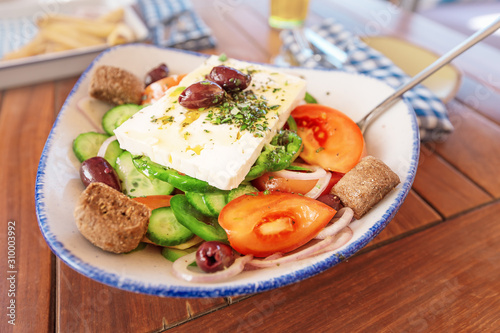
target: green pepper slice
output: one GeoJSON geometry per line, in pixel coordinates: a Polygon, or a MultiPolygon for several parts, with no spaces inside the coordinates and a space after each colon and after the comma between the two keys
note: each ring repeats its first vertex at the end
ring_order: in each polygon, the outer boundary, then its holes
{"type": "Polygon", "coordinates": [[[133,162],[136,168],[147,176],[150,177],[156,178],[169,183],[176,188],[186,192],[209,192],[220,191],[220,190],[210,185],[205,181],[200,180],[187,175],[183,175],[173,169],[161,165],[151,161],[147,156],[133,156],[133,162]]]}
{"type": "Polygon", "coordinates": [[[217,217],[210,217],[202,214],[190,204],[185,195],[176,195],[170,199],[170,205],[178,222],[190,230],[199,237],[207,241],[218,241],[227,242],[227,235],[224,229],[219,225],[217,217]]]}
{"type": "Polygon", "coordinates": [[[251,168],[245,179],[247,181],[255,179],[267,172],[270,172],[282,170],[288,167],[300,154],[302,146],[302,140],[298,134],[292,131],[286,130],[282,130],[275,135],[269,144],[265,146],[263,150],[254,164],[251,168]]]}
{"type": "Polygon", "coordinates": [[[298,129],[298,127],[295,120],[292,116],[289,116],[288,120],[287,118],[287,123],[289,130],[296,133],[298,129]]]}
{"type": "Polygon", "coordinates": [[[318,104],[318,102],[312,95],[307,92],[306,93],[304,99],[304,101],[308,104],[318,104]]]}

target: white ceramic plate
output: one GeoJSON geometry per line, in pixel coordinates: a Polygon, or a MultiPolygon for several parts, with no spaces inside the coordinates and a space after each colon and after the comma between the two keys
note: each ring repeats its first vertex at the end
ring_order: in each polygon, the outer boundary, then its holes
{"type": "MultiPolygon", "coordinates": [[[[72,141],[80,133],[95,130],[90,120],[77,111],[76,103],[88,95],[88,88],[91,75],[96,67],[104,64],[122,67],[141,77],[150,69],[165,61],[174,73],[186,73],[204,61],[205,55],[144,45],[125,45],[108,50],[101,54],[82,75],[65,102],[46,143],[40,162],[36,182],[36,206],[40,229],[52,251],[68,265],[84,275],[106,284],[131,291],[163,296],[186,297],[218,297],[259,292],[294,283],[319,273],[339,263],[342,258],[348,258],[364,246],[383,229],[396,213],[409,191],[415,175],[419,153],[419,140],[417,124],[413,110],[403,101],[398,102],[393,108],[376,120],[366,133],[367,151],[372,155],[381,159],[399,175],[402,183],[362,219],[351,224],[354,234],[352,240],[337,251],[273,268],[245,272],[224,282],[209,284],[191,283],[175,278],[171,273],[172,264],[162,257],[158,249],[151,247],[133,253],[118,255],[105,252],[89,243],[77,230],[73,217],[73,211],[78,197],[84,188],[78,174],[79,164],[72,151],[72,141]]],[[[308,82],[307,90],[321,102],[343,111],[356,120],[391,92],[391,88],[374,79],[336,71],[287,68],[283,71],[304,76],[308,82]]]]}
{"type": "MultiPolygon", "coordinates": [[[[13,51],[6,46],[19,40],[24,41],[22,34],[26,30],[29,36],[34,35],[35,28],[32,21],[50,14],[59,14],[74,15],[80,12],[90,11],[104,13],[121,6],[124,8],[124,21],[134,32],[137,42],[145,40],[148,34],[147,28],[133,9],[129,6],[124,5],[130,1],[119,3],[110,0],[106,1],[100,0],[73,0],[69,1],[57,1],[53,2],[31,1],[0,3],[0,29],[8,29],[3,23],[9,20],[15,20],[24,24],[20,32],[12,30],[5,40],[0,41],[4,45],[0,51],[13,51]]],[[[0,89],[29,84],[49,80],[53,80],[80,74],[85,70],[97,55],[108,47],[104,45],[87,47],[11,60],[0,60],[0,89]]]]}
{"type": "MultiPolygon", "coordinates": [[[[362,38],[365,43],[371,47],[377,50],[392,60],[394,64],[400,68],[406,73],[412,77],[416,75],[439,58],[437,54],[401,39],[395,37],[385,36],[367,36],[362,38]]],[[[461,82],[461,73],[455,66],[448,64],[421,83],[432,91],[439,98],[445,103],[451,100],[457,92],[461,82]]]]}

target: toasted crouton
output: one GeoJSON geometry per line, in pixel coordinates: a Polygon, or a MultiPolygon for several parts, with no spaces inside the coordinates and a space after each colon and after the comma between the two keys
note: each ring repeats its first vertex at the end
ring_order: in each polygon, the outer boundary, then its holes
{"type": "Polygon", "coordinates": [[[111,66],[100,66],[95,71],[91,79],[89,95],[97,99],[114,104],[141,104],[142,94],[144,87],[143,82],[133,74],[123,69],[111,66]]]}
{"type": "Polygon", "coordinates": [[[146,233],[148,226],[151,210],[145,205],[135,201],[118,191],[105,184],[96,182],[90,184],[80,196],[79,201],[75,209],[74,214],[77,226],[82,235],[92,243],[103,250],[116,253],[123,253],[128,252],[136,248],[146,233]]]}
{"type": "Polygon", "coordinates": [[[367,156],[360,161],[356,166],[344,175],[332,189],[331,193],[339,197],[343,205],[353,209],[355,218],[359,219],[381,200],[395,187],[399,184],[400,180],[398,176],[384,163],[380,160],[372,156],[367,156]]]}

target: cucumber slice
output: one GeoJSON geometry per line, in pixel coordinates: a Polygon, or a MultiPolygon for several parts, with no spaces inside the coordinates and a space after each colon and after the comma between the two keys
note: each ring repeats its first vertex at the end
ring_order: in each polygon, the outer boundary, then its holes
{"type": "Polygon", "coordinates": [[[114,139],[114,141],[110,143],[106,151],[104,158],[116,169],[116,161],[118,157],[118,156],[122,154],[124,150],[121,149],[118,141],[114,139]]]}
{"type": "Polygon", "coordinates": [[[178,222],[171,208],[169,207],[162,207],[152,211],[146,236],[156,244],[163,246],[171,246],[181,244],[193,237],[194,235],[191,231],[178,222]]]}
{"type": "Polygon", "coordinates": [[[205,202],[203,193],[193,192],[186,192],[185,194],[187,199],[191,205],[195,207],[198,211],[205,215],[212,216],[213,216],[213,214],[210,210],[205,202]]]}
{"type": "Polygon", "coordinates": [[[105,113],[102,119],[102,126],[106,133],[110,135],[114,135],[114,130],[119,127],[119,126],[142,108],[142,106],[134,104],[125,104],[114,107],[105,113]]]}
{"type": "Polygon", "coordinates": [[[180,258],[197,250],[197,247],[193,247],[183,250],[166,247],[162,249],[162,256],[168,260],[172,262],[173,262],[180,258]]]}
{"type": "Polygon", "coordinates": [[[102,144],[109,136],[105,134],[94,132],[86,132],[88,133],[83,133],[77,136],[73,143],[73,152],[80,162],[82,162],[92,157],[97,156],[98,151],[102,144]]]}
{"type": "Polygon", "coordinates": [[[249,184],[243,184],[238,187],[228,192],[226,191],[222,191],[210,193],[186,192],[185,195],[190,204],[194,207],[200,212],[205,215],[213,217],[217,217],[224,206],[230,201],[242,195],[249,193],[258,192],[258,189],[249,184]]]}
{"type": "Polygon", "coordinates": [[[259,190],[253,186],[249,184],[241,184],[236,188],[231,190],[228,195],[228,202],[229,202],[238,197],[242,195],[244,195],[248,193],[259,192],[259,190]]]}
{"type": "Polygon", "coordinates": [[[213,193],[207,193],[203,194],[203,198],[211,214],[210,216],[218,216],[223,207],[227,204],[227,193],[225,192],[215,192],[213,193]]]}
{"type": "MultiPolygon", "coordinates": [[[[109,135],[101,133],[93,132],[87,132],[81,134],[77,136],[73,143],[73,151],[78,160],[82,162],[88,159],[96,156],[101,146],[106,139],[110,137],[109,135]]],[[[114,140],[108,147],[105,154],[104,158],[115,168],[116,159],[123,151],[120,147],[118,141],[114,140]]]]}
{"type": "Polygon", "coordinates": [[[152,195],[167,195],[173,193],[174,187],[168,183],[157,179],[151,179],[147,177],[135,167],[132,161],[132,155],[127,151],[122,152],[116,160],[116,170],[120,179],[121,179],[123,192],[131,197],[147,196],[152,195]]]}

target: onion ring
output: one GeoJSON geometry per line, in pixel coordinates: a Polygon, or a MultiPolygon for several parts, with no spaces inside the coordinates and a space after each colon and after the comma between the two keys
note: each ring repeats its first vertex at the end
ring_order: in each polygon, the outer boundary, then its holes
{"type": "Polygon", "coordinates": [[[303,259],[337,249],[344,245],[351,239],[353,234],[352,230],[348,226],[336,235],[327,237],[314,245],[300,251],[291,255],[285,256],[281,258],[272,260],[262,259],[254,259],[247,264],[251,267],[255,267],[262,268],[271,267],[290,262],[292,262],[303,259]]]}
{"type": "Polygon", "coordinates": [[[192,263],[196,261],[196,252],[194,252],[177,259],[173,264],[173,274],[179,278],[190,282],[211,283],[220,281],[235,276],[243,271],[247,263],[253,259],[252,254],[237,258],[231,266],[224,270],[213,273],[205,273],[195,272],[188,269],[188,266],[192,263]]]}
{"type": "Polygon", "coordinates": [[[287,170],[286,169],[274,172],[269,173],[270,176],[298,180],[310,180],[319,179],[325,176],[327,172],[322,168],[318,166],[302,164],[297,163],[292,165],[300,166],[308,169],[313,172],[308,173],[304,172],[287,170]]]}
{"type": "Polygon", "coordinates": [[[320,178],[316,184],[309,192],[304,195],[307,197],[311,197],[309,198],[317,199],[325,189],[327,187],[332,176],[332,173],[328,172],[327,171],[325,177],[320,178]]]}
{"type": "Polygon", "coordinates": [[[332,243],[328,246],[322,249],[322,251],[320,252],[315,253],[314,255],[318,255],[326,252],[335,250],[341,247],[350,241],[353,236],[353,232],[351,228],[348,226],[346,226],[339,232],[334,236],[327,236],[330,237],[336,237],[336,241],[332,243]]]}
{"type": "Polygon", "coordinates": [[[108,138],[107,138],[102,144],[97,154],[97,156],[104,158],[104,156],[110,143],[116,140],[116,136],[112,136],[108,138]]]}
{"type": "Polygon", "coordinates": [[[331,224],[326,227],[321,231],[318,234],[314,239],[323,239],[329,236],[333,236],[342,230],[342,229],[350,224],[353,218],[353,210],[348,207],[344,207],[339,210],[331,221],[331,224]]]}

